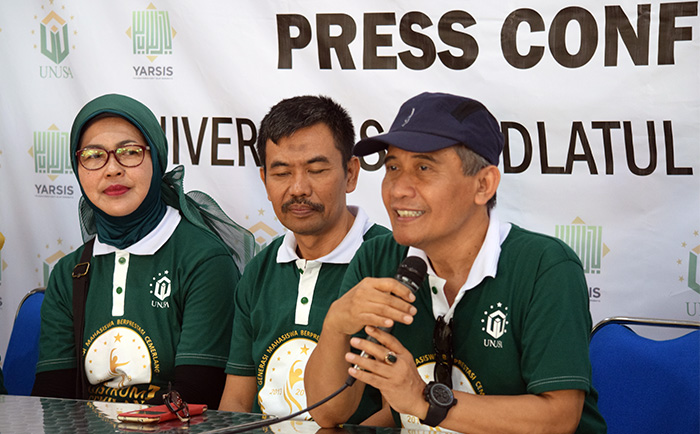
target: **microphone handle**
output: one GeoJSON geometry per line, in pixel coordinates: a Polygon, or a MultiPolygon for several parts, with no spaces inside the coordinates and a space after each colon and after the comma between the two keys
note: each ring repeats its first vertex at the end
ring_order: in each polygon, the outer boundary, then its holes
{"type": "MultiPolygon", "coordinates": [[[[378,329],[388,333],[392,333],[393,327],[377,327],[378,329]]],[[[370,336],[368,336],[366,340],[373,343],[378,343],[378,342],[374,337],[370,336]]],[[[370,357],[364,350],[361,354],[361,357],[370,357]]]]}
{"type": "MultiPolygon", "coordinates": [[[[378,329],[388,333],[392,333],[393,327],[377,327],[378,329]]],[[[370,336],[368,336],[366,340],[373,343],[378,343],[378,342],[374,337],[370,336]]],[[[361,357],[368,357],[370,356],[366,354],[364,350],[361,354],[361,357]]]]}
{"type": "MultiPolygon", "coordinates": [[[[349,386],[353,385],[356,379],[352,376],[348,376],[345,383],[349,386]]],[[[388,333],[392,332],[393,327],[376,327],[379,329],[388,333]]],[[[374,337],[368,336],[366,340],[373,343],[379,343],[374,337]]],[[[366,351],[362,351],[360,356],[366,358],[371,357],[366,351]]],[[[353,366],[355,369],[362,370],[357,364],[353,366]]]]}

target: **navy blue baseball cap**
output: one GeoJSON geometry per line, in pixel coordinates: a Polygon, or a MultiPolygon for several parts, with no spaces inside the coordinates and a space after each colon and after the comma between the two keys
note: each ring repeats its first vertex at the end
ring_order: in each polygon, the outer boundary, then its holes
{"type": "Polygon", "coordinates": [[[426,92],[411,98],[402,105],[388,132],[361,140],[354,146],[353,155],[364,156],[385,149],[390,145],[412,152],[432,152],[458,144],[462,144],[482,157],[493,165],[498,165],[499,156],[503,149],[504,139],[497,120],[482,103],[473,99],[445,93],[430,93],[426,92]]]}

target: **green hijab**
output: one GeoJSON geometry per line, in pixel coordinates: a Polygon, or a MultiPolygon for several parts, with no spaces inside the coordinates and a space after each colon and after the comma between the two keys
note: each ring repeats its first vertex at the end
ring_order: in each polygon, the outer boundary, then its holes
{"type": "Polygon", "coordinates": [[[259,249],[252,234],[229,218],[213,199],[205,193],[198,191],[184,192],[184,166],[178,166],[166,173],[168,150],[166,137],[155,115],[142,103],[124,95],[108,94],[96,98],[85,105],[77,115],[71,130],[71,164],[80,184],[76,154],[82,134],[89,121],[99,115],[106,113],[124,118],[140,130],[150,147],[153,167],[153,175],[147,196],[138,208],[128,216],[116,217],[108,215],[91,203],[80,186],[83,195],[80,200],[79,209],[81,228],[84,242],[97,235],[101,242],[123,249],[140,240],[155,228],[162,219],[168,205],[179,210],[182,216],[196,226],[215,235],[231,254],[240,272],[259,249]]]}
{"type": "Polygon", "coordinates": [[[123,249],[139,241],[149,233],[160,223],[166,212],[166,206],[161,197],[161,179],[166,169],[168,149],[165,135],[153,113],[144,105],[133,99],[122,95],[111,94],[101,96],[87,103],[77,115],[71,130],[71,163],[75,174],[78,179],[83,199],[93,212],[95,226],[100,242],[123,249]],[[76,153],[80,146],[80,141],[86,126],[93,119],[103,113],[123,118],[140,130],[150,148],[153,171],[149,190],[143,201],[135,211],[125,216],[111,216],[100,209],[89,200],[80,183],[76,153]]]}

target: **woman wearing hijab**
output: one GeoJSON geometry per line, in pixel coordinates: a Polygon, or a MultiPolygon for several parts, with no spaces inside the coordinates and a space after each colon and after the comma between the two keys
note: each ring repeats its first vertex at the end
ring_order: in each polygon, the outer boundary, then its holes
{"type": "Polygon", "coordinates": [[[256,251],[252,235],[229,220],[212,199],[200,192],[184,195],[182,187],[183,167],[165,173],[167,162],[167,140],[156,118],[146,106],[127,96],[110,94],[93,99],[78,113],[71,130],[71,162],[82,192],[80,215],[85,244],[59,261],[51,273],[41,311],[40,349],[33,395],[125,402],[161,403],[164,395],[172,389],[178,391],[184,400],[217,408],[225,380],[224,368],[228,355],[233,309],[233,292],[245,264],[256,251]],[[74,279],[86,272],[90,278],[83,310],[73,304],[74,279]],[[84,327],[74,333],[74,316],[78,325],[83,314],[84,327]],[[82,330],[80,345],[74,343],[82,330]]]}

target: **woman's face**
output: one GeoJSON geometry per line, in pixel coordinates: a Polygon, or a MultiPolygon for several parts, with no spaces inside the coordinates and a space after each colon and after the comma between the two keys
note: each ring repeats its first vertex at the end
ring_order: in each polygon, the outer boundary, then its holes
{"type": "MultiPolygon", "coordinates": [[[[137,209],[147,195],[153,173],[152,161],[150,151],[146,151],[144,161],[136,167],[123,167],[116,159],[114,153],[110,154],[106,165],[98,170],[87,170],[78,163],[78,174],[80,183],[88,199],[101,210],[107,214],[115,217],[129,215],[137,209]]],[[[80,150],[90,147],[100,147],[109,152],[128,145],[138,145],[147,146],[145,139],[139,130],[125,119],[118,117],[111,117],[98,120],[91,125],[83,132],[79,146],[80,150]]]]}

